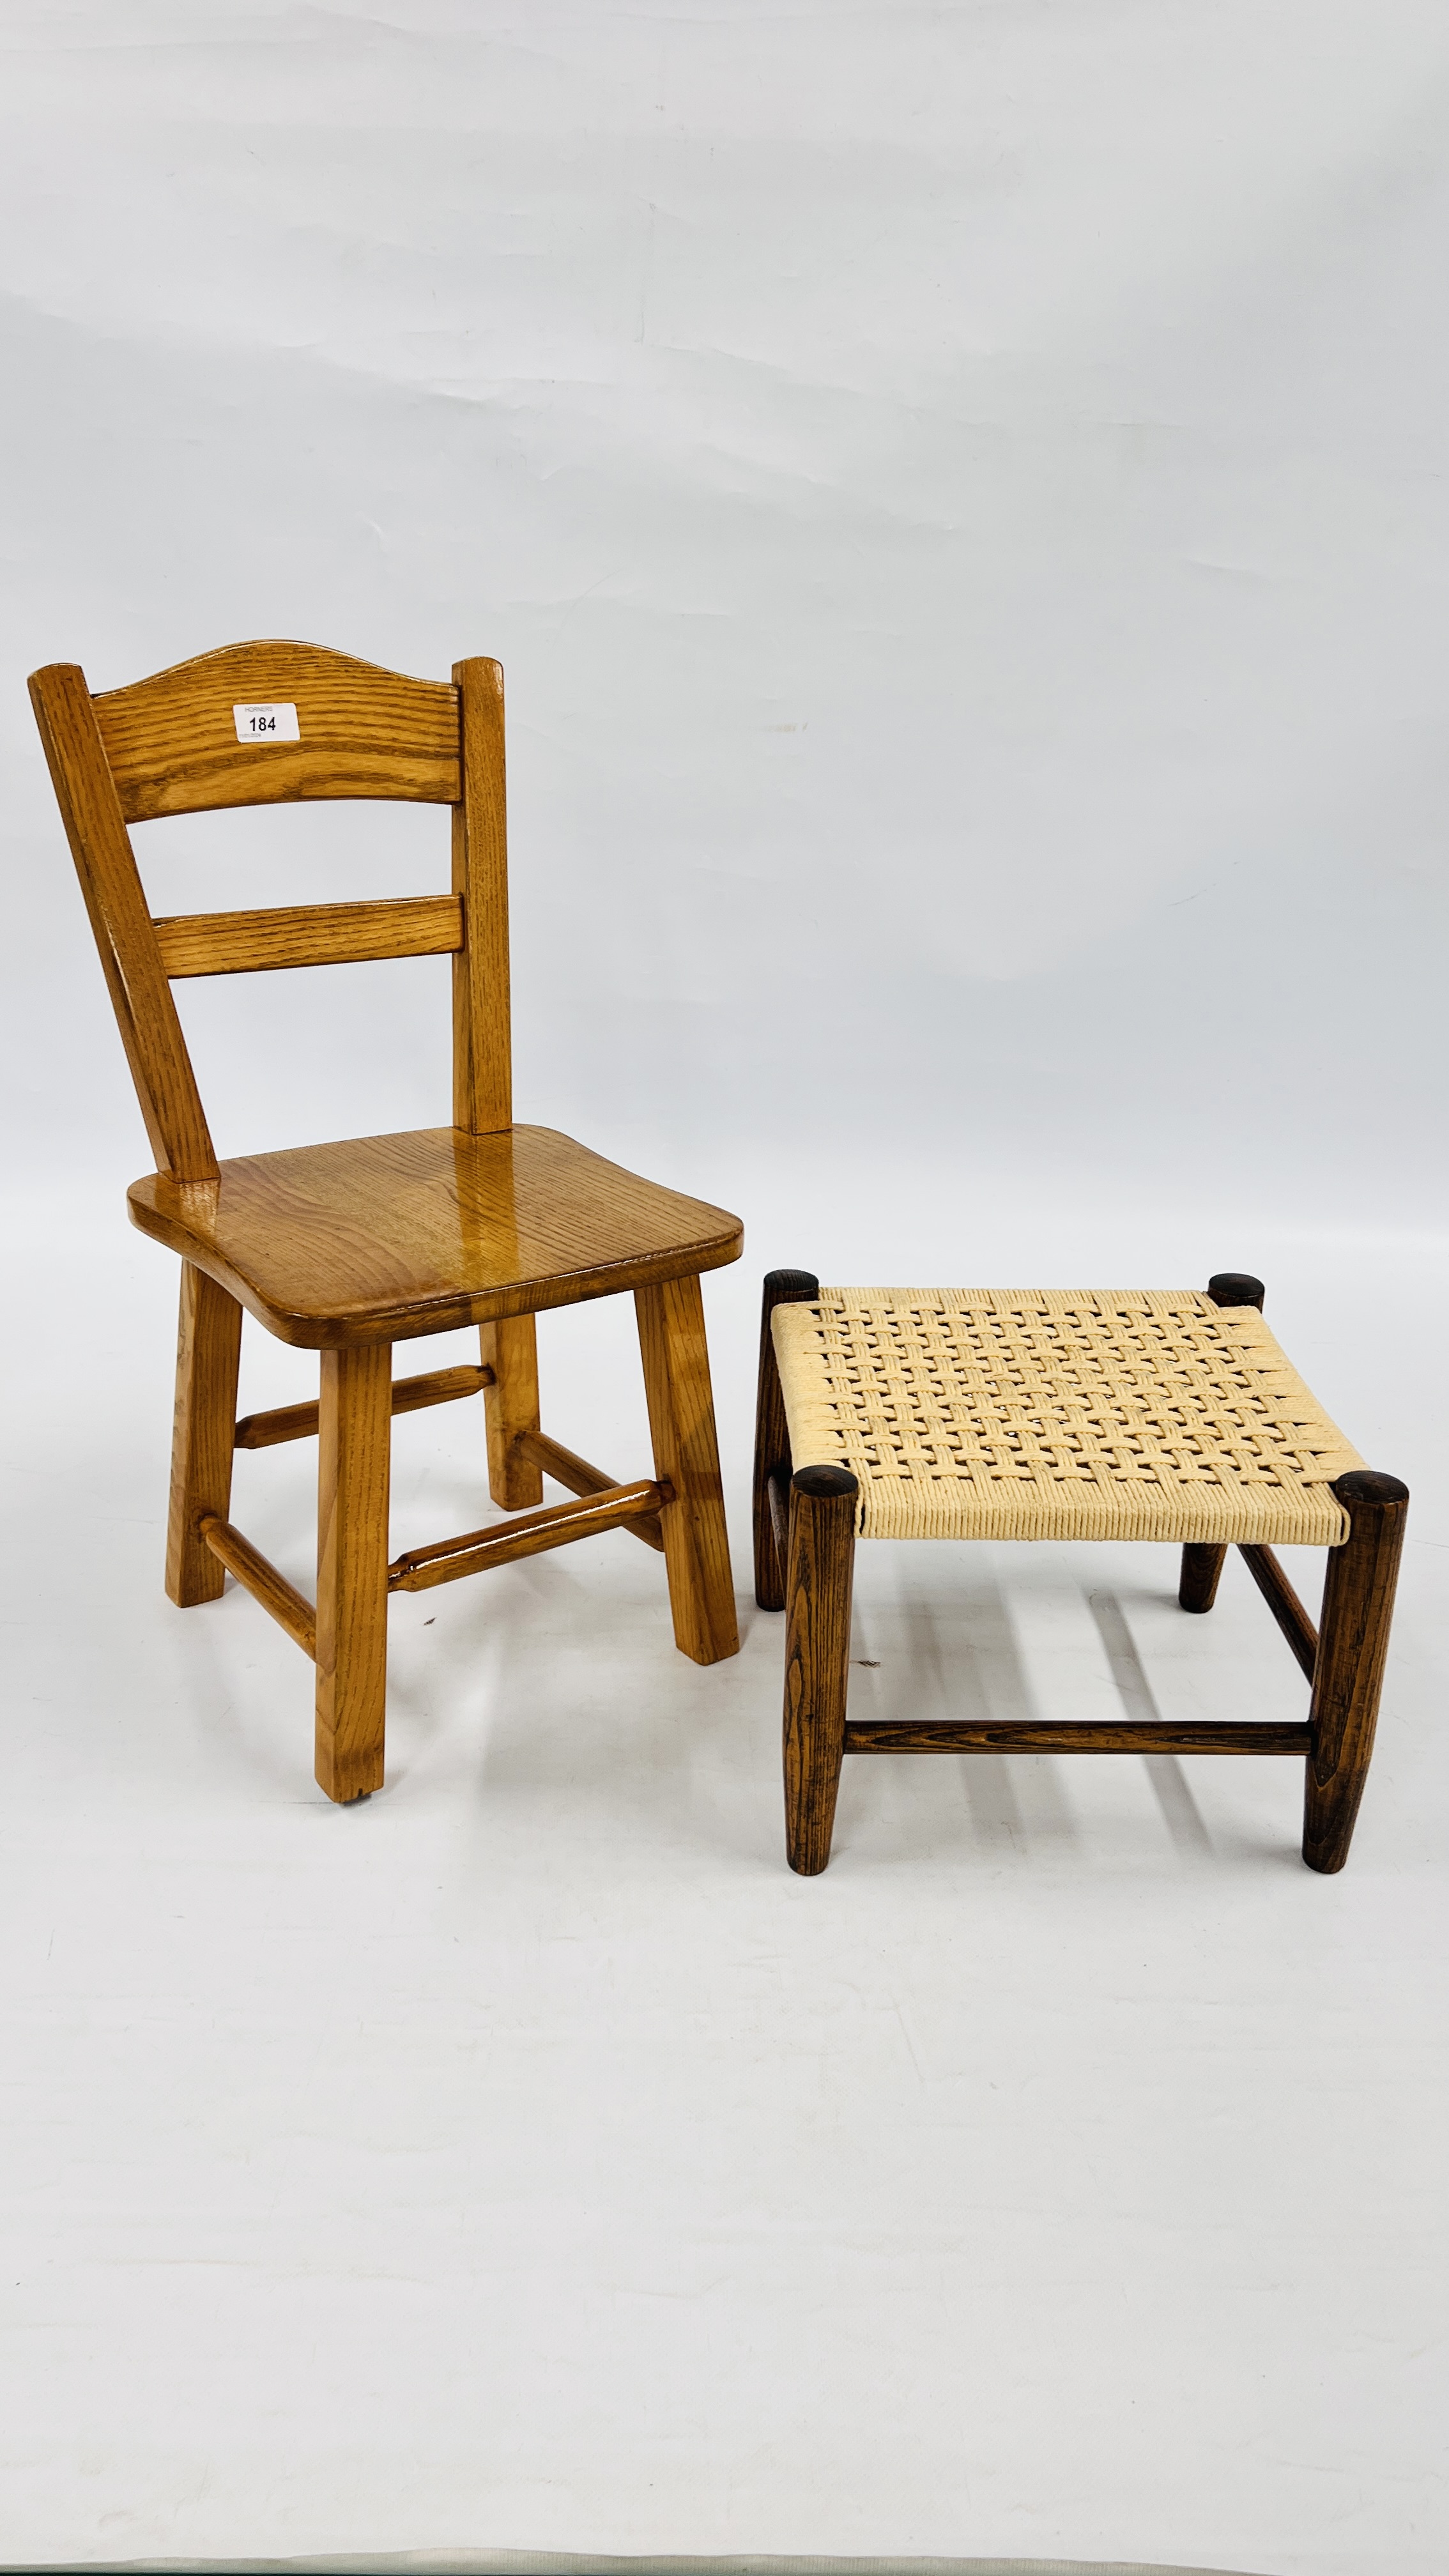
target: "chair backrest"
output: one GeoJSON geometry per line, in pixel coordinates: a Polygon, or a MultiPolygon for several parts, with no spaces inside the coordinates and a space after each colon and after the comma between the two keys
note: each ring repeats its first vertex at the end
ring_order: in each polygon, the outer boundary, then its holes
{"type": "Polygon", "coordinates": [[[227,647],[94,698],[78,665],[50,665],[28,683],[50,770],[158,1169],[184,1182],[213,1180],[219,1170],[169,983],[176,977],[423,954],[453,954],[454,1125],[474,1135],[504,1130],[512,1123],[502,667],[484,657],[455,664],[450,685],[412,679],[316,646],[275,640],[227,647]],[[126,827],[133,822],[235,806],[340,798],[414,799],[452,807],[452,892],[444,896],[152,919],[126,827]]]}

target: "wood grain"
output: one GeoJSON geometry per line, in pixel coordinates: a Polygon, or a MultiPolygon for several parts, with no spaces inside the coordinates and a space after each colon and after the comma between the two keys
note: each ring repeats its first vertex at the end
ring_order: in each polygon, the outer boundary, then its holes
{"type": "Polygon", "coordinates": [[[209,1513],[200,1522],[200,1536],[221,1569],[229,1570],[311,1659],[316,1657],[316,1622],[313,1607],[276,1567],[233,1526],[209,1513]]]}
{"type": "Polygon", "coordinates": [[[636,1177],[550,1129],[516,1127],[505,1135],[471,1138],[449,1128],[340,1142],[227,1161],[210,1196],[183,1192],[158,1175],[136,1181],[128,1195],[132,1221],[227,1287],[279,1339],[302,1348],[338,1347],[408,1338],[550,1308],[720,1266],[739,1257],[743,1232],[737,1217],[636,1177]]]}
{"type": "Polygon", "coordinates": [[[315,645],[279,639],[227,646],[95,698],[96,717],[126,821],[132,822],[254,804],[366,797],[454,804],[459,794],[459,720],[456,690],[446,684],[414,679],[315,645]],[[233,705],[256,701],[289,702],[297,707],[300,737],[297,743],[238,742],[233,705]]]}
{"type": "Polygon", "coordinates": [[[489,1488],[492,1499],[504,1509],[524,1509],[542,1502],[542,1473],[521,1445],[521,1436],[539,1429],[539,1401],[535,1322],[532,1313],[481,1325],[480,1342],[483,1359],[494,1377],[485,1399],[489,1488]]]}
{"type": "MultiPolygon", "coordinates": [[[[618,1481],[540,1431],[521,1433],[518,1437],[518,1450],[544,1473],[578,1496],[587,1497],[616,1489],[618,1481]]],[[[662,1553],[663,1535],[657,1516],[641,1516],[626,1523],[629,1533],[662,1553]]]]}
{"type": "Polygon", "coordinates": [[[687,1276],[636,1289],[636,1306],[656,1476],[673,1496],[660,1515],[675,1640],[681,1651],[703,1665],[736,1654],[739,1644],[699,1277],[687,1276]]]}
{"type": "MultiPolygon", "coordinates": [[[[488,1368],[465,1363],[456,1367],[423,1373],[393,1382],[391,1412],[395,1416],[467,1398],[483,1391],[492,1380],[488,1368]]],[[[245,1416],[235,1423],[234,1448],[254,1450],[318,1435],[320,1408],[318,1402],[302,1403],[245,1416]]]]}
{"type": "Polygon", "coordinates": [[[452,847],[453,891],[462,901],[465,937],[454,963],[454,1123],[471,1135],[507,1130],[512,1119],[511,1044],[503,673],[498,662],[480,657],[458,663],[452,672],[461,711],[461,798],[454,806],[452,847]]]}
{"type": "Polygon", "coordinates": [[[1306,1768],[1303,1859],[1314,1870],[1328,1875],[1342,1869],[1347,1858],[1372,1754],[1409,1499],[1407,1487],[1394,1477],[1368,1470],[1353,1470],[1336,1480],[1332,1489],[1350,1516],[1350,1536],[1341,1547],[1330,1549],[1310,1714],[1312,1746],[1306,1768]]]}
{"type": "Polygon", "coordinates": [[[404,1553],[389,1568],[389,1585],[395,1590],[422,1590],[604,1532],[660,1510],[668,1490],[651,1480],[613,1488],[576,1502],[554,1506],[404,1553]]]}
{"type": "Polygon", "coordinates": [[[384,1771],[391,1385],[391,1354],[385,1343],[356,1349],[323,1351],[321,1366],[317,1629],[316,1780],[330,1798],[343,1804],[382,1786],[384,1771]]]}
{"type": "Polygon", "coordinates": [[[177,1183],[213,1180],[218,1169],[207,1124],[83,672],[77,666],[55,665],[31,675],[30,692],[57,799],[158,1172],[177,1183]]]}
{"type": "Polygon", "coordinates": [[[1308,1681],[1313,1681],[1318,1642],[1318,1633],[1271,1547],[1241,1543],[1239,1551],[1308,1681]]]}
{"type": "Polygon", "coordinates": [[[792,1479],[786,1610],[786,1663],[783,1720],[783,1758],[787,1856],[791,1869],[802,1875],[818,1874],[828,1865],[842,1757],[845,1748],[851,1612],[858,1484],[848,1469],[814,1465],[801,1468],[792,1479]]]}
{"type": "Polygon", "coordinates": [[[780,1269],[767,1273],[763,1282],[752,1493],[752,1525],[756,1601],[760,1608],[773,1611],[784,1609],[786,1565],[770,1513],[769,1486],[772,1476],[781,1475],[788,1488],[791,1466],[788,1428],[772,1336],[772,1318],[775,1307],[781,1303],[814,1302],[820,1293],[816,1275],[797,1270],[780,1269]]]}
{"type": "Polygon", "coordinates": [[[160,917],[153,922],[163,968],[168,979],[283,969],[449,953],[460,948],[463,938],[461,905],[454,895],[160,917]]]}
{"type": "Polygon", "coordinates": [[[845,1752],[867,1754],[962,1754],[1018,1752],[1068,1754],[1305,1755],[1311,1732],[1306,1723],[1194,1723],[1182,1721],[1141,1721],[1055,1725],[1023,1721],[982,1722],[949,1720],[851,1723],[845,1729],[845,1752]]]}
{"type": "Polygon", "coordinates": [[[182,1263],[165,1579],[168,1596],[179,1606],[194,1606],[220,1597],[225,1583],[224,1567],[202,1537],[200,1523],[208,1515],[225,1524],[229,1519],[235,1406],[243,1310],[229,1294],[189,1263],[182,1263]]]}
{"type": "Polygon", "coordinates": [[[777,1471],[768,1478],[766,1493],[771,1528],[781,1569],[788,1569],[789,1527],[789,1478],[777,1471]]]}
{"type": "MultiPolygon", "coordinates": [[[[388,1447],[390,1415],[486,1388],[491,1490],[507,1506],[541,1498],[543,1468],[592,1489],[526,1531],[480,1533],[470,1554],[479,1566],[556,1544],[588,1527],[627,1526],[665,1552],[676,1637],[701,1662],[737,1648],[698,1275],[739,1257],[741,1228],[726,1212],[643,1180],[550,1130],[511,1125],[506,819],[502,671],[492,659],[459,662],[451,685],[420,681],[309,645],[277,640],[228,647],[93,699],[78,666],[52,665],[31,680],[39,727],[158,1169],[130,1191],[131,1220],[186,1264],[168,1578],[179,1601],[215,1598],[227,1565],[317,1658],[317,1780],[338,1801],[364,1796],[383,1780],[386,1650],[388,1447]],[[168,979],[441,952],[454,956],[454,1126],[216,1162],[168,979]],[[453,891],[435,898],[149,918],[126,824],[229,807],[361,796],[429,800],[453,807],[453,891]],[[647,1486],[618,1489],[539,1430],[533,1317],[538,1310],[635,1290],[657,1458],[666,1463],[647,1486]],[[227,1519],[231,1455],[319,1434],[318,1606],[315,1613],[227,1519]],[[236,1342],[242,1305],[282,1341],[322,1352],[320,1400],[235,1419],[236,1342]],[[391,1343],[473,1324],[484,1336],[482,1364],[391,1382],[391,1343]],[[296,707],[299,740],[238,741],[234,709],[264,700],[296,707]]],[[[463,1570],[457,1543],[417,1558],[463,1570]]]]}

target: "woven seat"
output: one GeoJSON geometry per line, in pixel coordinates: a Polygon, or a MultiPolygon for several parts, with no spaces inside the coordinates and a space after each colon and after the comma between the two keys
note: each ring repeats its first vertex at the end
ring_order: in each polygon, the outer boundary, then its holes
{"type": "Polygon", "coordinates": [[[772,1335],[794,1460],[847,1467],[859,1484],[857,1535],[866,1538],[1112,1539],[1337,1546],[1347,1535],[1347,1515],[1331,1490],[1333,1479],[1365,1463],[1319,1407],[1254,1307],[1220,1308],[1203,1292],[822,1288],[817,1302],[776,1307],[772,1335]]]}
{"type": "Polygon", "coordinates": [[[947,1752],[1295,1754],[1305,1759],[1304,1860],[1319,1872],[1343,1867],[1371,1755],[1408,1497],[1399,1480],[1368,1469],[1298,1375],[1262,1319],[1263,1283],[1243,1273],[1217,1273],[1205,1291],[822,1288],[812,1273],[778,1271],[765,1279],[754,1478],[756,1595],[761,1608],[787,1611],[784,1754],[788,1859],[804,1875],[827,1866],[843,1755],[947,1752]],[[1228,1546],[1236,1544],[1312,1689],[1304,1723],[1126,1718],[1120,1722],[898,1717],[853,1724],[847,1714],[854,1549],[857,1539],[1150,1540],[1181,1545],[1180,1607],[1210,1611],[1228,1546]],[[1320,1635],[1272,1551],[1283,1543],[1329,1549],[1320,1635]]]}

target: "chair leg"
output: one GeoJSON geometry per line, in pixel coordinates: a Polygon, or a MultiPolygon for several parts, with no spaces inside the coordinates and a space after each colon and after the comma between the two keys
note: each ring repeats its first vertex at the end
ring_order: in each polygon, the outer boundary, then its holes
{"type": "Polygon", "coordinates": [[[165,1579],[167,1594],[179,1606],[192,1606],[221,1597],[226,1571],[197,1534],[203,1513],[229,1520],[242,1314],[239,1302],[192,1263],[182,1262],[174,1419],[165,1579]]]}
{"type": "Polygon", "coordinates": [[[388,1585],[388,1521],[391,1406],[391,1350],[386,1344],[321,1353],[316,1704],[316,1779],[329,1797],[342,1804],[367,1795],[383,1783],[388,1585]]]}
{"type": "Polygon", "coordinates": [[[494,1383],[484,1390],[490,1494],[494,1502],[505,1509],[522,1510],[543,1502],[542,1469],[517,1454],[514,1444],[518,1433],[540,1429],[535,1320],[532,1314],[505,1319],[479,1327],[482,1363],[494,1370],[494,1383]]]}
{"type": "Polygon", "coordinates": [[[760,1608],[774,1612],[784,1608],[786,1568],[780,1561],[769,1504],[768,1483],[771,1474],[780,1473],[788,1483],[790,1471],[789,1437],[770,1324],[775,1306],[787,1302],[813,1302],[820,1295],[818,1278],[802,1271],[780,1270],[766,1274],[763,1291],[753,1475],[753,1533],[756,1601],[760,1608]]]}
{"type": "Polygon", "coordinates": [[[858,1484],[848,1469],[825,1465],[805,1467],[795,1474],[791,1487],[783,1753],[787,1854],[790,1867],[799,1874],[820,1874],[828,1864],[845,1736],[858,1484]]]}
{"type": "Polygon", "coordinates": [[[1312,1744],[1306,1767],[1303,1857],[1308,1866],[1323,1873],[1337,1872],[1346,1861],[1371,1757],[1409,1496],[1406,1486],[1391,1476],[1357,1469],[1336,1480],[1333,1490],[1351,1517],[1348,1540],[1330,1551],[1310,1712],[1312,1744]]]}
{"type": "Polygon", "coordinates": [[[656,1477],[673,1488],[674,1499],[662,1507],[660,1518],[675,1639],[681,1651],[704,1665],[737,1653],[739,1645],[700,1284],[697,1276],[636,1289],[636,1306],[656,1477]]]}
{"type": "Polygon", "coordinates": [[[1226,1546],[1192,1543],[1183,1547],[1179,1594],[1179,1605],[1185,1611],[1204,1614],[1213,1608],[1227,1550],[1226,1546]]]}

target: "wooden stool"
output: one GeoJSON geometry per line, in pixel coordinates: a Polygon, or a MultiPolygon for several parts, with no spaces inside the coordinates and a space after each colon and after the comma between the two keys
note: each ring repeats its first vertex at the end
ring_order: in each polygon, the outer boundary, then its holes
{"type": "Polygon", "coordinates": [[[784,1759],[788,1859],[798,1873],[818,1874],[827,1864],[844,1754],[979,1752],[1289,1754],[1306,1758],[1303,1860],[1322,1873],[1344,1866],[1371,1755],[1408,1500],[1398,1479],[1366,1469],[1298,1377],[1262,1320],[1263,1283],[1242,1274],[1218,1274],[1204,1293],[826,1289],[805,1272],[777,1271],[765,1278],[754,1477],[756,1596],[761,1608],[787,1610],[784,1759]],[[1312,1688],[1307,1722],[1044,1724],[1020,1721],[851,1723],[847,1711],[852,1576],[856,1537],[1157,1540],[1182,1543],[1181,1607],[1210,1610],[1228,1545],[1236,1543],[1312,1688]],[[1273,1543],[1326,1545],[1329,1555],[1320,1634],[1273,1555],[1273,1543]]]}
{"type": "Polygon", "coordinates": [[[455,664],[450,685],[412,679],[306,644],[263,642],[232,646],[94,699],[78,666],[48,666],[30,680],[38,724],[158,1168],[129,1191],[131,1220],[183,1260],[166,1584],[180,1607],[216,1599],[230,1570],[316,1664],[316,1779],[334,1801],[362,1798],[383,1783],[387,1599],[620,1526],[663,1553],[677,1646],[703,1664],[738,1648],[699,1275],[739,1257],[743,1231],[733,1215],[638,1178],[552,1130],[515,1125],[512,1119],[502,670],[487,658],[455,664]],[[169,984],[181,977],[430,954],[452,956],[453,1104],[451,1126],[217,1161],[169,984]],[[151,919],[127,825],[221,808],[334,798],[415,800],[451,808],[452,891],[425,898],[151,919]],[[539,1420],[535,1312],[626,1291],[635,1295],[654,1460],[654,1476],[622,1485],[542,1432],[539,1420]],[[506,1509],[542,1504],[545,1473],[576,1497],[388,1559],[390,1416],[484,1392],[490,1493],[506,1509]],[[229,1521],[233,1450],[319,1437],[318,1585],[315,1608],[229,1521]],[[320,1400],[234,1420],[243,1307],[280,1340],[320,1352],[320,1400]],[[480,1363],[393,1380],[392,1344],[471,1325],[481,1328],[480,1363]]]}

